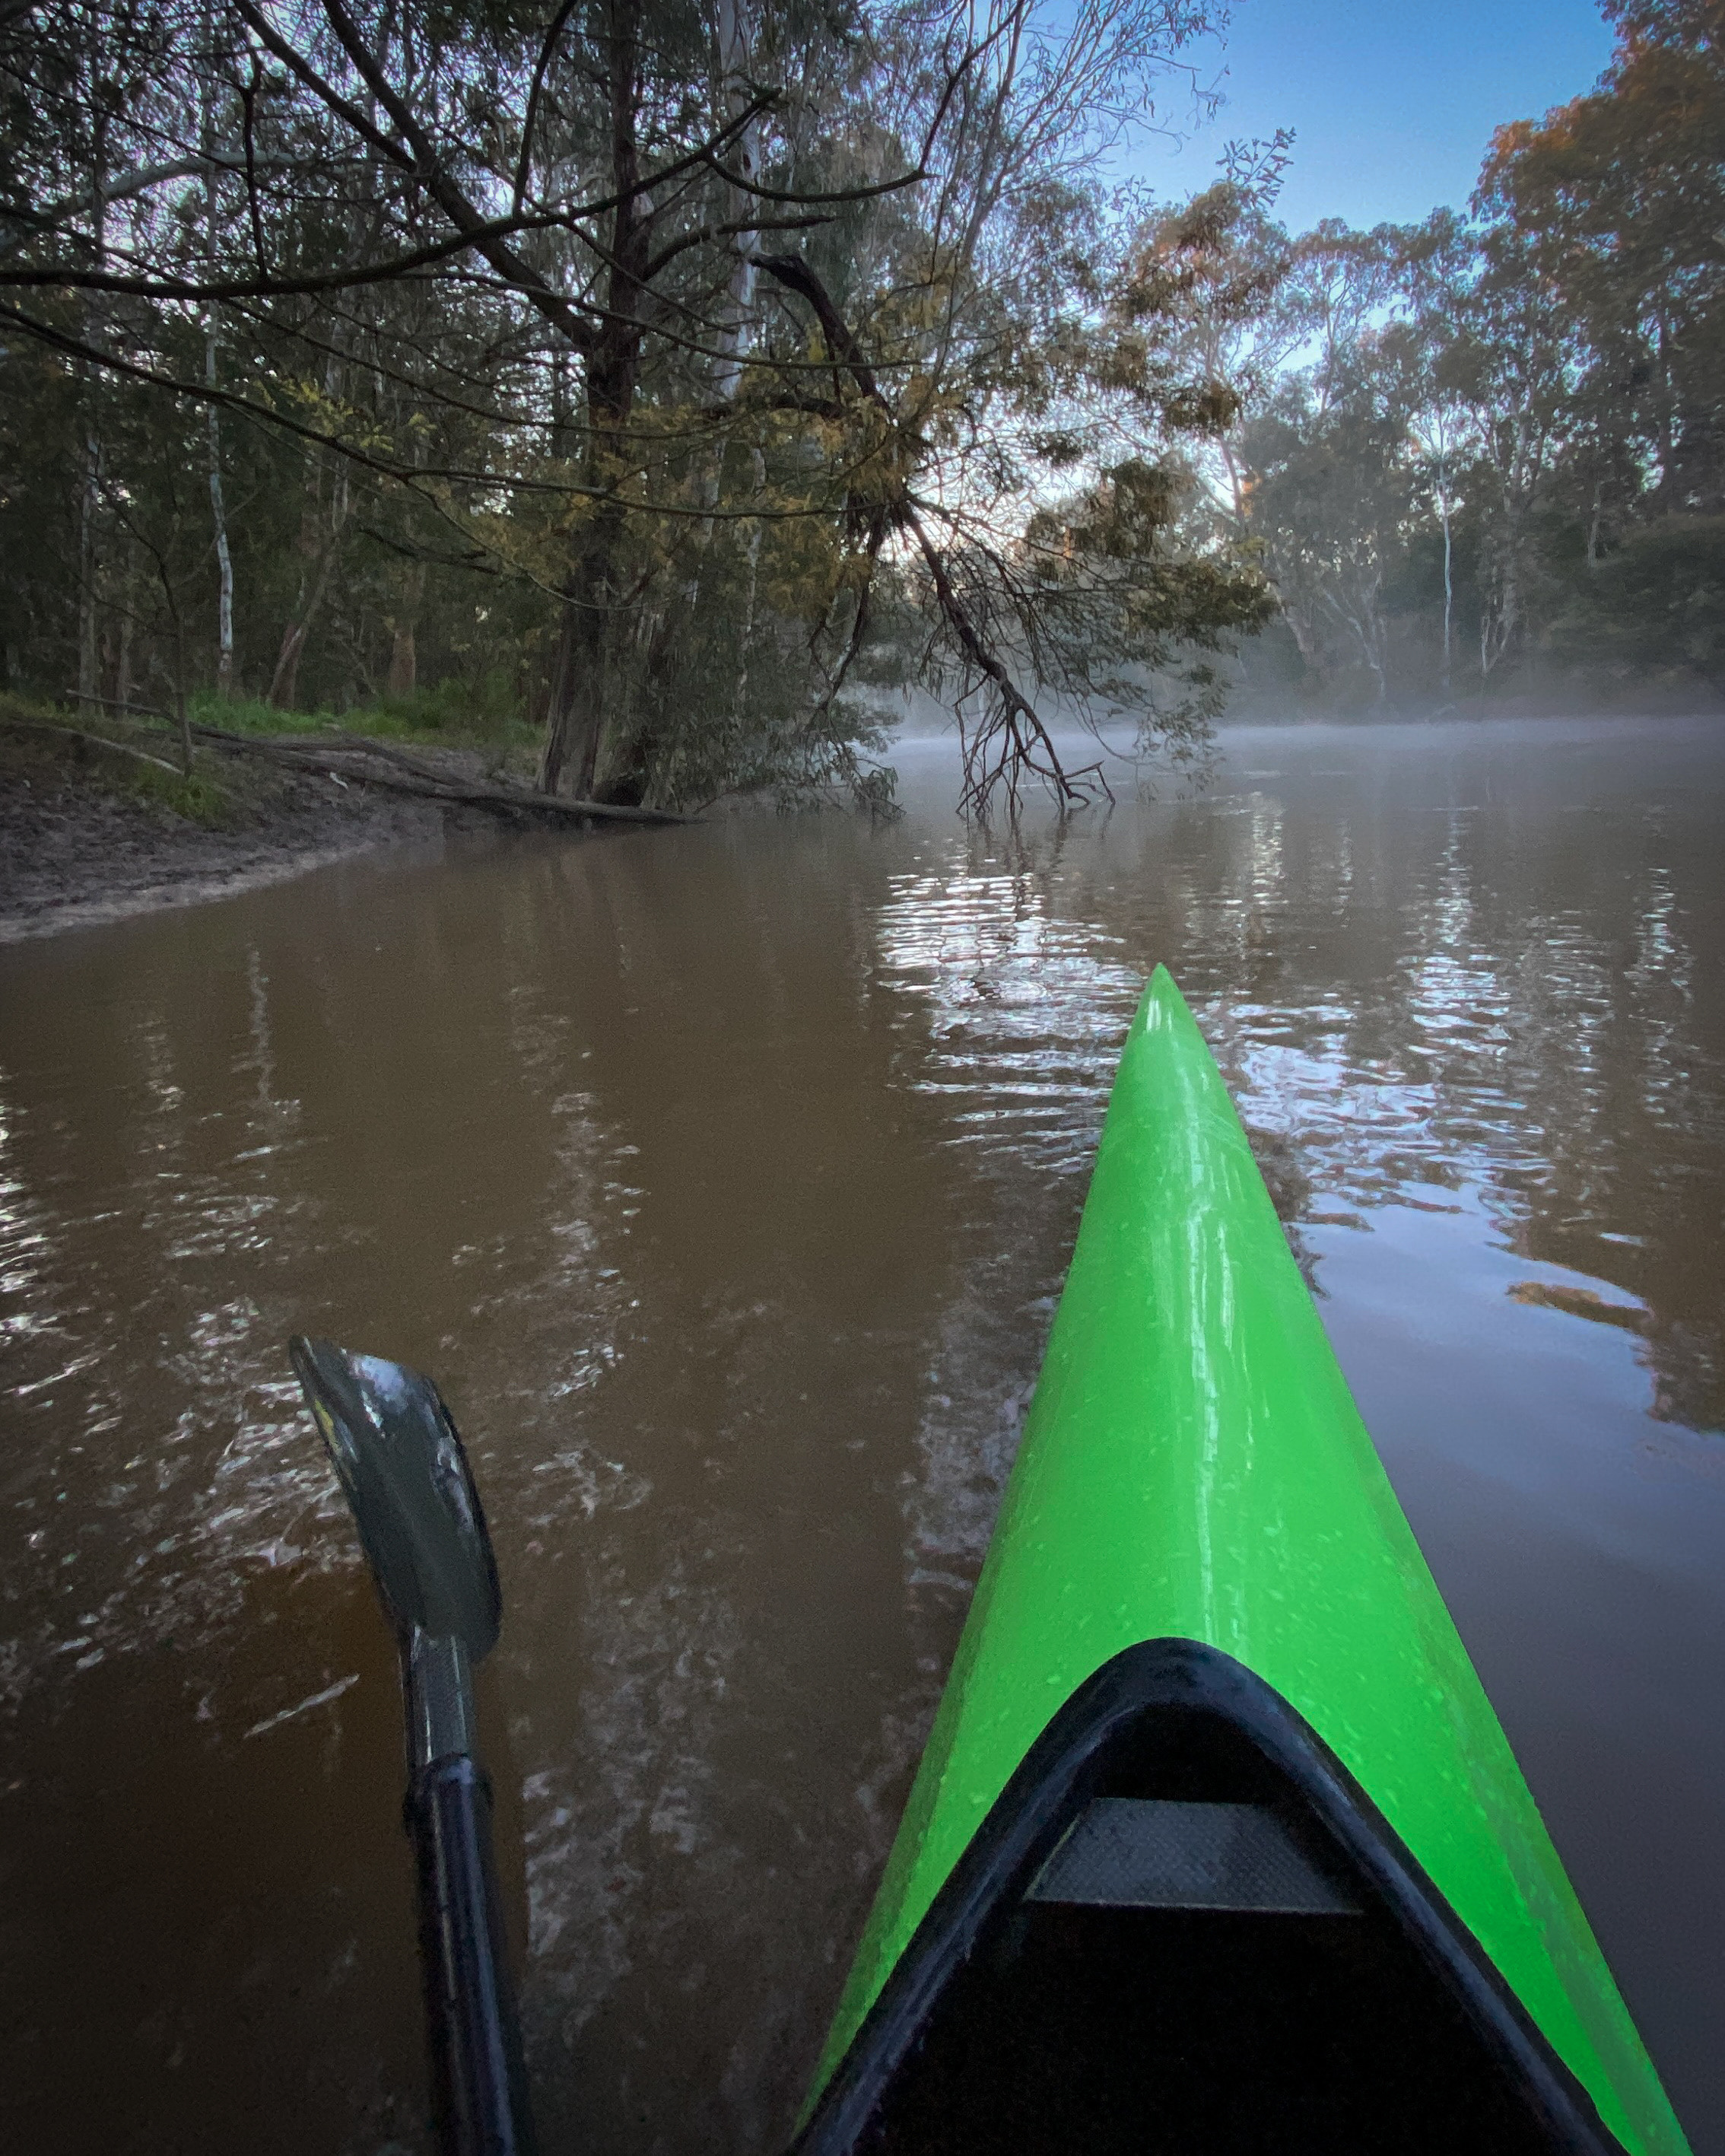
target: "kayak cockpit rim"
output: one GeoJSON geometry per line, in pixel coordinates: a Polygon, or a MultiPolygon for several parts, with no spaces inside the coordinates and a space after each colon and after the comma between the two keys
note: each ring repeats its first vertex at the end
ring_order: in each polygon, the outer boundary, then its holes
{"type": "MultiPolygon", "coordinates": [[[[1067,1701],[1027,1754],[931,1904],[843,2056],[816,2095],[793,2145],[793,2156],[846,2156],[862,2148],[1011,2147],[979,2116],[955,2127],[953,2056],[976,2038],[955,2032],[967,1979],[985,1962],[1024,1961],[1026,1914],[1044,1898],[1051,1861],[1100,1803],[1262,1811],[1318,1886],[1309,1902],[1256,1903],[1226,1883],[1203,1901],[1175,1896],[1181,1907],[1216,1914],[1138,1919],[1144,1942],[1189,1941],[1206,1929],[1249,1956],[1252,1938],[1274,1939],[1277,1953],[1303,1924],[1348,1928],[1351,1912],[1369,1912],[1385,1955],[1408,1957],[1399,1981],[1418,1989],[1415,1963],[1452,2011],[1425,2008],[1426,2022],[1443,2021],[1446,2080],[1471,2051],[1479,2088],[1455,2092],[1473,2148],[1584,2156],[1623,2156],[1587,2093],[1357,1781],[1302,1717],[1267,1682],[1225,1652],[1188,1639],[1145,1641],[1114,1656],[1067,1701]],[[925,2138],[937,2114],[941,2139],[925,2138]]],[[[1182,1984],[1180,1966],[1117,1966],[1118,1981],[1146,1990],[1182,1984]]],[[[1320,2107],[1312,2118],[1315,2148],[1337,2131],[1320,2107]]],[[[1211,2128],[1211,2148],[1234,2146],[1227,2130],[1211,2128]]],[[[1425,2147],[1415,2122],[1397,2145],[1425,2147]]],[[[1336,2055],[1340,2070],[1358,2076],[1344,2043],[1336,2055]]],[[[1231,2052],[1239,2030],[1217,2032],[1220,2049],[1231,2052]]],[[[1045,2131],[1052,2112],[1037,2098],[1036,2118],[1045,2131]]]]}

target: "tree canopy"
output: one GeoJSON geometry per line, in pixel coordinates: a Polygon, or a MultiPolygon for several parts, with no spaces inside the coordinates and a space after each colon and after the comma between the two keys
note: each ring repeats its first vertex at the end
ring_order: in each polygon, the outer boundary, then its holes
{"type": "Polygon", "coordinates": [[[1200,0],[39,0],[0,3],[0,654],[6,685],[120,705],[204,692],[340,709],[373,699],[525,715],[538,731],[540,784],[572,796],[692,807],[735,787],[886,798],[880,747],[912,684],[959,715],[973,808],[1044,785],[1068,803],[1103,783],[1100,761],[1062,752],[1058,726],[1127,721],[1146,747],[1195,747],[1232,685],[1344,704],[1437,701],[1534,677],[1714,680],[1725,634],[1716,526],[1725,517],[1725,95],[1719,0],[1611,0],[1616,54],[1592,92],[1493,139],[1473,203],[1410,227],[1282,228],[1274,203],[1290,140],[1231,148],[1216,183],[1174,205],[1113,179],[1123,144],[1190,110],[1199,42],[1221,25],[1200,0]]]}
{"type": "Polygon", "coordinates": [[[1276,271],[1251,337],[1272,359],[1231,433],[1201,454],[1215,516],[1257,544],[1277,596],[1288,654],[1277,687],[1363,706],[1545,683],[1604,696],[1647,680],[1717,688],[1725,622],[1715,524],[1725,510],[1725,13],[1714,0],[1613,0],[1618,49],[1596,89],[1550,113],[1497,132],[1467,215],[1440,209],[1421,224],[1357,232],[1334,223],[1290,236],[1260,207],[1233,226],[1232,259],[1276,271]]]}
{"type": "Polygon", "coordinates": [[[278,702],[412,690],[430,672],[526,705],[544,728],[546,788],[684,803],[743,784],[879,790],[869,762],[891,690],[913,679],[944,694],[964,719],[974,804],[1037,778],[1070,799],[1089,783],[1056,751],[1047,706],[1140,714],[1149,738],[1190,736],[1217,696],[1211,654],[1267,610],[1262,575],[1225,536],[1195,548],[1180,525],[1181,445],[1219,434],[1236,409],[1223,382],[1189,368],[1184,334],[1216,236],[1200,226],[1155,237],[1101,185],[1104,153],[1191,85],[1180,58],[1208,23],[1196,0],[898,1],[821,6],[786,0],[48,0],[5,26],[8,167],[0,187],[0,318],[8,326],[6,544],[20,568],[5,629],[8,675],[124,701],[140,678],[242,685],[278,702]]]}

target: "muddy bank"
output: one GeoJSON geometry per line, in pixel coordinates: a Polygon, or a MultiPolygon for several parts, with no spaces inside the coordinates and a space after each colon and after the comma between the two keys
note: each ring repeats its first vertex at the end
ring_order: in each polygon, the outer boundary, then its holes
{"type": "Polygon", "coordinates": [[[280,880],[354,853],[388,846],[436,844],[448,828],[494,828],[491,819],[322,778],[284,773],[249,777],[241,793],[233,788],[208,819],[189,816],[72,766],[58,753],[28,752],[9,742],[0,773],[0,941],[14,941],[164,907],[189,904],[280,880]]]}
{"type": "Polygon", "coordinates": [[[453,830],[550,829],[567,834],[694,821],[674,810],[613,801],[550,798],[536,792],[519,753],[414,739],[412,744],[331,726],[300,733],[245,733],[194,721],[195,748],[189,773],[163,755],[163,737],[130,721],[75,725],[49,710],[0,695],[0,942],[216,896],[281,880],[362,850],[436,840],[453,830]]]}

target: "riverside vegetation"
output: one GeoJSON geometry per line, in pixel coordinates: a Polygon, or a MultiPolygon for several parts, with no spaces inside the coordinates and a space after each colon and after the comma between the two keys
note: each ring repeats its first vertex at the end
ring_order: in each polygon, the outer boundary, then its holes
{"type": "Polygon", "coordinates": [[[1646,683],[1717,686],[1725,639],[1725,353],[1719,309],[1725,183],[1725,0],[1607,0],[1618,50],[1594,92],[1494,139],[1472,209],[1410,227],[1288,234],[1274,213],[1290,140],[1231,146],[1216,184],[1172,206],[1119,179],[1135,131],[1190,112],[1226,13],[1190,0],[0,0],[0,651],[15,738],[57,705],[61,720],[179,766],[184,806],[220,815],[221,770],[197,793],[197,724],[266,743],[276,730],[414,734],[556,798],[687,810],[738,788],[888,800],[882,747],[912,683],[956,711],[965,745],[965,805],[983,810],[1038,783],[1071,803],[1103,783],[1103,766],[1062,750],[1053,721],[1130,722],[1142,749],[1195,754],[1231,685],[1333,706],[1433,705],[1554,679],[1597,696],[1646,683]]]}

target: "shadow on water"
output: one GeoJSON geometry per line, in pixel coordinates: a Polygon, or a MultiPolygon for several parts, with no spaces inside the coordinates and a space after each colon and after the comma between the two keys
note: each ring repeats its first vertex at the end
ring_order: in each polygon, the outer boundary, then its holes
{"type": "Polygon", "coordinates": [[[1725,1922],[1717,1791],[1725,1785],[1724,1419],[1725,888],[1717,868],[1725,755],[1716,730],[1673,725],[1236,731],[1210,793],[990,837],[955,824],[944,751],[906,752],[903,822],[766,821],[331,870],[270,892],[0,953],[0,1281],[7,1337],[0,1984],[14,2066],[0,2103],[17,2143],[45,2151],[424,2149],[419,2020],[392,1650],[282,1352],[290,1330],[322,1331],[436,1372],[467,1433],[497,1538],[508,1615],[481,1700],[544,2142],[627,2151],[769,2150],[784,2137],[894,1826],[985,1548],[1069,1250],[1118,1046],[1145,971],[1169,960],[1215,1045],[1300,1240],[1350,1378],[1702,2156],[1725,2152],[1725,2096],[1712,2027],[1725,1922]]]}

